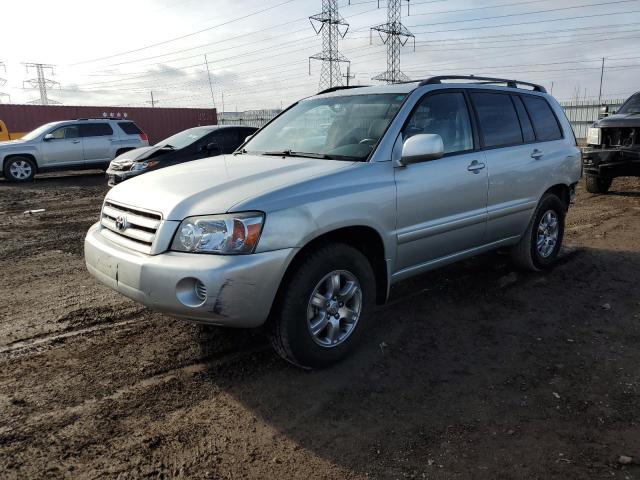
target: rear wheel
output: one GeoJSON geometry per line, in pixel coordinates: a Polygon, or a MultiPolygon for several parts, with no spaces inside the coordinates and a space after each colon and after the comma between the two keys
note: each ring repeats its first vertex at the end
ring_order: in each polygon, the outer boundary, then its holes
{"type": "Polygon", "coordinates": [[[556,262],[562,244],[567,206],[555,194],[547,193],[542,197],[526,231],[518,244],[512,247],[511,254],[515,264],[527,270],[538,271],[551,268],[556,262]]]}
{"type": "Polygon", "coordinates": [[[3,172],[6,179],[12,182],[26,182],[32,180],[36,172],[36,165],[30,158],[21,156],[15,156],[5,161],[3,172]]]}
{"type": "Polygon", "coordinates": [[[586,175],[585,181],[586,185],[586,190],[591,193],[595,193],[606,194],[608,191],[612,183],[612,179],[605,177],[593,175],[586,175]]]}
{"type": "Polygon", "coordinates": [[[309,254],[283,284],[274,310],[271,338],[275,350],[287,361],[306,368],[321,368],[337,362],[354,350],[366,328],[367,317],[375,298],[375,282],[373,270],[367,258],[358,250],[348,245],[337,243],[332,243],[309,254]]]}

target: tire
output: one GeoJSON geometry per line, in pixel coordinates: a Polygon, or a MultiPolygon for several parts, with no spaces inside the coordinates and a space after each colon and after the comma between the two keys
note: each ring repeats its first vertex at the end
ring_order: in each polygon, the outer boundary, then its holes
{"type": "Polygon", "coordinates": [[[367,327],[369,312],[373,307],[376,296],[376,287],[373,269],[367,258],[358,250],[346,244],[331,243],[308,254],[282,284],[271,319],[271,342],[277,353],[287,361],[303,368],[322,368],[340,361],[355,349],[367,327]],[[338,275],[340,288],[332,287],[332,280],[338,275]],[[311,331],[312,326],[316,328],[316,336],[311,331]],[[331,291],[337,292],[334,301],[331,291]],[[311,303],[313,296],[316,304],[311,303]],[[322,307],[316,305],[325,303],[322,307]]]}
{"type": "Polygon", "coordinates": [[[27,157],[19,156],[14,156],[5,161],[3,171],[5,178],[11,182],[25,182],[32,181],[35,175],[37,167],[33,160],[27,157]]]}
{"type": "Polygon", "coordinates": [[[586,189],[589,193],[606,194],[611,186],[612,180],[611,178],[604,177],[593,175],[586,175],[585,181],[586,185],[586,189]]]}
{"type": "Polygon", "coordinates": [[[511,255],[514,262],[518,267],[532,271],[538,271],[550,269],[557,261],[558,254],[562,246],[565,224],[567,205],[554,194],[546,193],[540,201],[528,226],[519,243],[511,248],[511,255]],[[539,245],[538,240],[546,240],[539,245]],[[555,231],[555,240],[553,240],[555,231]]]}

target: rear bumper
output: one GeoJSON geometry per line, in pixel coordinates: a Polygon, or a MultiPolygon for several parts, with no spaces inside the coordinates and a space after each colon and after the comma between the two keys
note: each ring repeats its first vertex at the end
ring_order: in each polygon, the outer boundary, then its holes
{"type": "Polygon", "coordinates": [[[607,149],[587,148],[583,150],[583,160],[584,172],[587,174],[610,177],[611,178],[621,176],[640,176],[640,149],[625,149],[621,148],[613,149],[607,149]]]}
{"type": "Polygon", "coordinates": [[[282,277],[296,249],[285,249],[249,255],[228,256],[169,252],[151,256],[126,249],[112,243],[100,234],[101,225],[95,224],[89,229],[85,241],[85,259],[88,271],[99,281],[124,295],[153,309],[178,317],[219,325],[241,327],[255,327],[261,325],[267,318],[282,277]],[[201,301],[195,293],[196,279],[206,287],[206,298],[201,301]]]}

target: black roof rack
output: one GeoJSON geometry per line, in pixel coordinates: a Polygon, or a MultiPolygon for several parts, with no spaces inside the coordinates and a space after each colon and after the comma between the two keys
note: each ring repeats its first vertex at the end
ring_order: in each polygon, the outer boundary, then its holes
{"type": "Polygon", "coordinates": [[[112,117],[106,116],[108,117],[89,117],[77,118],[76,120],[80,121],[95,120],[106,120],[127,121],[133,121],[126,117],[112,117]]]}
{"type": "Polygon", "coordinates": [[[337,86],[328,88],[317,93],[317,95],[328,93],[340,90],[346,89],[359,88],[364,87],[364,85],[351,85],[349,86],[337,86]]]}
{"type": "Polygon", "coordinates": [[[543,86],[536,84],[517,80],[487,77],[483,77],[471,75],[466,76],[464,75],[448,75],[446,76],[434,76],[420,81],[419,86],[438,84],[444,83],[441,80],[470,80],[477,81],[484,84],[503,83],[508,87],[513,88],[518,88],[518,85],[524,85],[532,87],[534,91],[545,93],[548,91],[543,86]]]}

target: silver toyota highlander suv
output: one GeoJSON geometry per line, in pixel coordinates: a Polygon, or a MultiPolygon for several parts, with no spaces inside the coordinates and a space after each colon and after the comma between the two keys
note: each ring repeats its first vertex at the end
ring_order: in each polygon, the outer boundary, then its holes
{"type": "Polygon", "coordinates": [[[581,156],[570,125],[558,103],[539,85],[507,80],[472,77],[436,77],[413,83],[345,89],[333,88],[294,104],[247,140],[234,154],[200,160],[153,172],[116,186],[106,195],[99,222],[89,228],[85,242],[86,267],[102,283],[152,308],[179,317],[222,326],[255,327],[268,322],[275,350],[291,363],[306,367],[321,367],[339,360],[354,348],[372,320],[373,304],[386,301],[391,284],[437,267],[500,247],[510,247],[515,264],[533,271],[552,268],[562,244],[565,216],[581,174],[581,156]]]}
{"type": "Polygon", "coordinates": [[[101,168],[106,169],[110,161],[120,154],[132,149],[148,145],[148,138],[133,121],[123,119],[102,118],[104,119],[83,119],[53,122],[42,125],[19,139],[0,143],[0,165],[6,179],[15,182],[31,181],[36,173],[57,170],[77,170],[101,168]]]}

